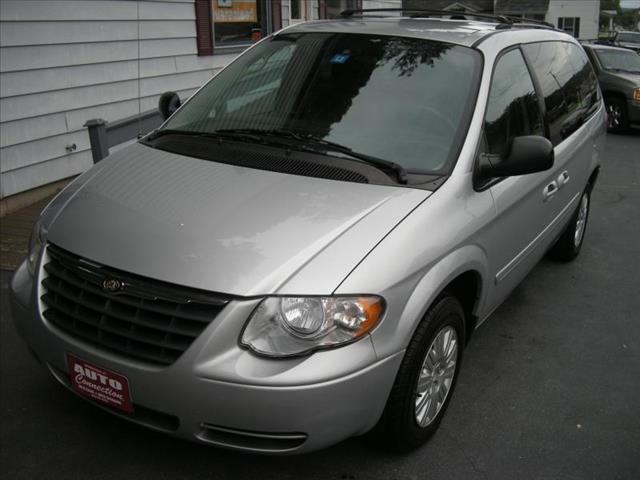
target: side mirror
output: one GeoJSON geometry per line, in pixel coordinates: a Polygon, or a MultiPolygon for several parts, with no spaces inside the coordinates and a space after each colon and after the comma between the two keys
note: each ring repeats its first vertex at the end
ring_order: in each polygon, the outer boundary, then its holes
{"type": "Polygon", "coordinates": [[[521,136],[513,139],[509,153],[505,158],[497,155],[483,155],[480,165],[480,173],[483,178],[491,178],[523,175],[548,170],[553,166],[554,160],[554,151],[552,143],[547,139],[541,136],[521,136]]]}
{"type": "Polygon", "coordinates": [[[177,93],[170,91],[164,93],[160,96],[158,104],[158,108],[164,120],[168,119],[181,105],[181,101],[177,93]]]}

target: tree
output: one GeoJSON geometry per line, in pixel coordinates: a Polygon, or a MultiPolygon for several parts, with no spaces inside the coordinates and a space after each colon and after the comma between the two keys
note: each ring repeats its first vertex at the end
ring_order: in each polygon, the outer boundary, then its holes
{"type": "Polygon", "coordinates": [[[619,15],[621,12],[620,0],[601,0],[600,5],[600,11],[605,10],[610,11],[615,10],[619,15]]]}
{"type": "Polygon", "coordinates": [[[638,24],[640,20],[640,10],[629,10],[631,11],[626,11],[620,14],[616,18],[616,22],[624,28],[629,29],[635,29],[638,24]]]}

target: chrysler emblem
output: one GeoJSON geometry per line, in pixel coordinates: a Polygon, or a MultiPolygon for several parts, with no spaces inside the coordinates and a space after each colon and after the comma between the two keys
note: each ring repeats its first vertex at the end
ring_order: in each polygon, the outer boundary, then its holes
{"type": "Polygon", "coordinates": [[[102,286],[103,290],[108,291],[106,292],[114,293],[120,291],[122,287],[122,283],[120,280],[114,279],[107,279],[103,281],[102,286]]]}

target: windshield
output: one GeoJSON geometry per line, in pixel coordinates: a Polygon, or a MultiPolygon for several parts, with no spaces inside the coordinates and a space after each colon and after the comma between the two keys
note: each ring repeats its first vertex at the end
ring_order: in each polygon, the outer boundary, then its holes
{"type": "Polygon", "coordinates": [[[635,43],[640,44],[640,33],[626,32],[624,33],[619,33],[618,36],[618,41],[622,42],[635,43]]]}
{"type": "Polygon", "coordinates": [[[640,73],[640,55],[639,55],[632,51],[612,50],[595,50],[599,60],[605,70],[622,71],[627,72],[640,73]]]}
{"type": "Polygon", "coordinates": [[[281,34],[263,42],[241,56],[203,88],[166,123],[165,129],[210,133],[223,130],[284,131],[345,146],[356,152],[396,163],[410,171],[442,173],[449,169],[462,144],[475,98],[481,65],[481,54],[468,48],[427,40],[385,36],[350,34],[308,33],[304,34],[281,34]]]}

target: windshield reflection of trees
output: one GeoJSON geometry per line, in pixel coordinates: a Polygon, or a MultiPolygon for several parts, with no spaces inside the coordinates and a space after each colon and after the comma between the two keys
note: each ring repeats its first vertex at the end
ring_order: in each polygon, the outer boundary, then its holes
{"type": "MultiPolygon", "coordinates": [[[[410,76],[422,65],[433,67],[435,60],[439,59],[452,46],[437,42],[405,38],[344,35],[336,35],[327,39],[320,48],[317,61],[310,72],[297,72],[297,76],[303,73],[305,85],[289,115],[290,127],[303,129],[320,137],[326,137],[334,124],[339,123],[350,109],[363,88],[368,87],[374,72],[378,69],[388,68],[391,63],[391,70],[397,72],[397,77],[410,76]],[[335,54],[347,55],[347,60],[342,63],[334,61],[335,54]]],[[[290,64],[295,65],[297,60],[293,58],[290,64]]],[[[386,86],[383,93],[389,92],[386,86]]],[[[403,88],[398,83],[397,88],[403,88]]]]}
{"type": "Polygon", "coordinates": [[[423,41],[405,38],[392,38],[387,41],[385,47],[381,64],[389,62],[393,60],[394,63],[393,70],[398,70],[400,76],[409,76],[421,65],[434,66],[434,59],[439,59],[445,51],[451,48],[452,46],[441,43],[423,41]]]}

